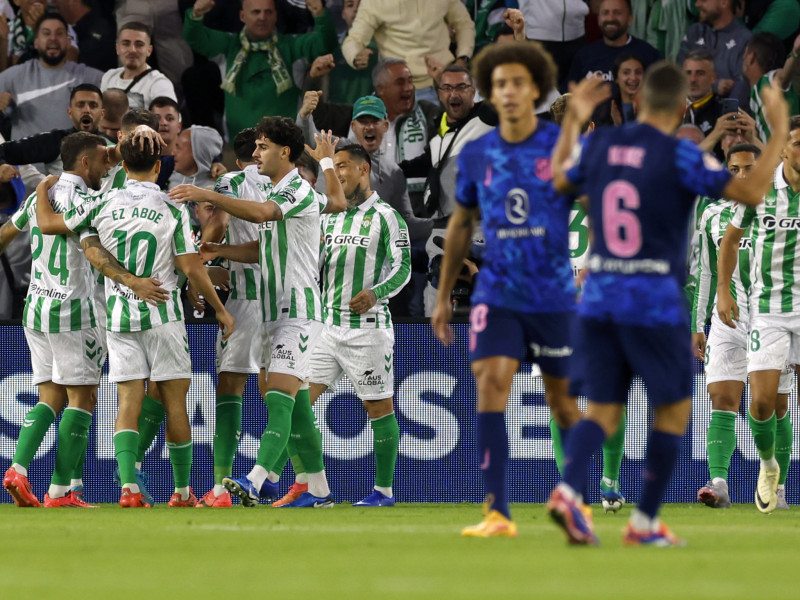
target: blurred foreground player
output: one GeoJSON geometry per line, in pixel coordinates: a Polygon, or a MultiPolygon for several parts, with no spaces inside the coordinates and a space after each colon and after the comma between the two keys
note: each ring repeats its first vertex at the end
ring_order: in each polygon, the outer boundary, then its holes
{"type": "Polygon", "coordinates": [[[481,469],[487,493],[484,520],[476,526],[463,529],[462,536],[516,536],[518,530],[511,519],[506,498],[506,474],[508,458],[508,440],[504,415],[513,378],[526,356],[539,364],[545,386],[545,396],[563,436],[580,417],[575,399],[568,394],[567,364],[573,351],[569,336],[575,291],[569,258],[568,229],[572,199],[553,192],[550,157],[560,130],[555,124],[536,118],[534,104],[554,88],[556,69],[551,57],[536,42],[486,47],[475,61],[475,78],[482,96],[489,99],[499,113],[499,128],[467,144],[459,155],[456,206],[448,224],[436,306],[432,318],[433,331],[443,344],[451,343],[453,335],[448,323],[452,314],[451,292],[472,243],[472,232],[479,218],[486,238],[486,255],[472,298],[470,321],[470,356],[477,386],[477,442],[481,469]]]}
{"type": "Polygon", "coordinates": [[[724,197],[755,205],[766,191],[787,133],[786,104],[777,90],[764,91],[768,117],[778,131],[764,152],[761,163],[747,180],[735,179],[717,161],[689,143],[670,136],[682,119],[688,85],[684,72],[672,63],[658,63],[649,69],[642,87],[642,105],[636,123],[597,131],[585,141],[574,165],[571,159],[582,125],[608,93],[599,79],[585,80],[575,86],[553,158],[555,188],[563,192],[579,189],[590,197],[589,213],[594,243],[576,326],[575,361],[585,367],[585,392],[589,399],[587,416],[575,426],[566,445],[565,473],[548,502],[549,513],[573,544],[598,544],[590,513],[576,490],[583,490],[591,456],[617,428],[634,374],[641,375],[656,417],[649,438],[643,488],[637,509],[633,511],[622,541],[628,545],[676,546],[682,544],[656,516],[677,459],[691,409],[692,356],[688,331],[688,314],[683,292],[688,219],[696,195],[724,197]]]}

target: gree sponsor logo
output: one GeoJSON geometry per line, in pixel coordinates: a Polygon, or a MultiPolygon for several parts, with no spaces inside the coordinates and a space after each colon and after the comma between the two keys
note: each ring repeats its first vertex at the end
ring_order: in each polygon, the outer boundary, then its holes
{"type": "Polygon", "coordinates": [[[370,236],[365,236],[346,234],[333,234],[329,233],[325,235],[325,245],[351,245],[365,248],[369,246],[370,240],[370,236]]]}
{"type": "Polygon", "coordinates": [[[762,215],[761,220],[762,226],[767,229],[800,230],[800,217],[781,217],[779,218],[773,215],[762,215]]]}

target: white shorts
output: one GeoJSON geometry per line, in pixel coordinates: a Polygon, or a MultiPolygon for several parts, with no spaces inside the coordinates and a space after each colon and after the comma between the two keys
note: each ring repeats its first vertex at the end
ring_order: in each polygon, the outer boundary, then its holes
{"type": "Polygon", "coordinates": [[[159,381],[192,378],[191,362],[185,325],[183,321],[173,321],[147,330],[135,332],[107,332],[109,347],[109,381],[120,382],[144,379],[159,381]]]}
{"type": "Polygon", "coordinates": [[[229,299],[226,304],[226,308],[236,320],[233,333],[226,341],[222,341],[222,331],[218,331],[216,347],[216,366],[217,374],[224,372],[249,374],[259,372],[260,366],[264,361],[263,322],[260,301],[229,299]]]}
{"type": "Polygon", "coordinates": [[[342,374],[346,374],[351,381],[356,393],[361,400],[380,400],[392,397],[394,392],[394,373],[393,368],[394,334],[393,329],[352,329],[325,324],[322,331],[321,340],[312,357],[312,373],[309,381],[326,385],[330,389],[334,389],[342,374]]]}
{"type": "Polygon", "coordinates": [[[800,316],[792,314],[781,315],[763,314],[751,315],[750,331],[748,339],[748,372],[768,370],[785,370],[787,364],[792,365],[800,363],[800,316]]]}
{"type": "Polygon", "coordinates": [[[66,386],[89,385],[98,385],[107,351],[105,339],[100,328],[96,327],[75,331],[56,333],[44,333],[25,327],[24,331],[31,355],[34,385],[50,381],[57,384],[66,386]]]}
{"type": "Polygon", "coordinates": [[[263,332],[265,349],[262,366],[268,373],[278,373],[292,375],[301,380],[307,380],[311,373],[311,357],[316,346],[319,342],[322,325],[318,320],[299,319],[281,319],[264,323],[263,332]]]}

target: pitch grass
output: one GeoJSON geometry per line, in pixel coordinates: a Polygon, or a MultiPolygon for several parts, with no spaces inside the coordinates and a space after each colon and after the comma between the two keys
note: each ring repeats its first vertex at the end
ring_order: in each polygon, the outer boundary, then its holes
{"type": "Polygon", "coordinates": [[[97,510],[19,509],[6,503],[0,506],[0,590],[0,598],[225,598],[314,598],[322,600],[376,598],[607,598],[611,599],[740,598],[797,598],[796,564],[800,564],[800,507],[763,516],[751,505],[739,505],[719,512],[699,505],[667,505],[662,516],[675,532],[688,540],[687,548],[622,548],[620,534],[631,508],[611,517],[595,506],[596,527],[603,544],[600,548],[568,547],[541,505],[516,505],[511,508],[519,527],[518,539],[466,539],[459,536],[460,527],[479,521],[481,509],[475,505],[403,504],[391,509],[356,509],[342,503],[331,510],[249,509],[176,509],[124,510],[108,504],[97,510]]]}

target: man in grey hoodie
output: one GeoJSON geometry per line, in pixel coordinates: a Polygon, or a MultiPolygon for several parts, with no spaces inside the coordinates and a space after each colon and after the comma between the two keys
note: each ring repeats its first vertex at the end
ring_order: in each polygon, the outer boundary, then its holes
{"type": "Polygon", "coordinates": [[[189,184],[208,189],[213,189],[214,181],[211,176],[211,168],[213,159],[221,153],[223,141],[219,133],[214,128],[203,126],[195,125],[183,130],[177,139],[173,153],[175,162],[174,171],[168,180],[168,190],[183,184],[189,184]]]}

